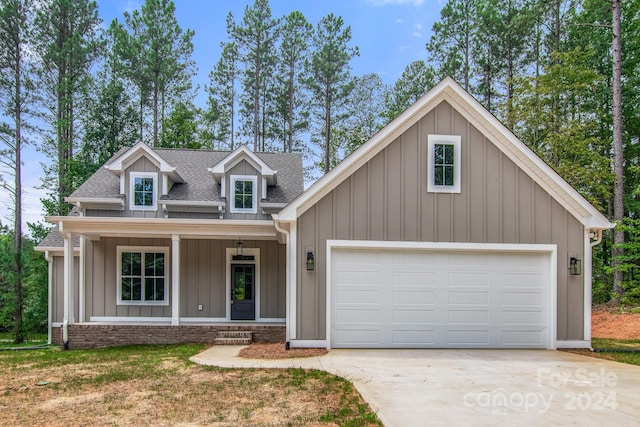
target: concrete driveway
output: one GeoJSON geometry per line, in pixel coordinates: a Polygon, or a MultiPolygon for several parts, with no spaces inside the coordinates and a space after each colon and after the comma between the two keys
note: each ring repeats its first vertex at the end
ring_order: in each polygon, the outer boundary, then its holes
{"type": "Polygon", "coordinates": [[[268,361],[237,358],[240,347],[216,346],[190,358],[196,363],[224,367],[286,368],[293,367],[321,369],[350,380],[387,426],[436,426],[440,425],[499,426],[564,425],[597,426],[609,425],[636,426],[640,423],[640,367],[557,351],[537,350],[332,350],[325,356],[311,358],[268,361]]]}

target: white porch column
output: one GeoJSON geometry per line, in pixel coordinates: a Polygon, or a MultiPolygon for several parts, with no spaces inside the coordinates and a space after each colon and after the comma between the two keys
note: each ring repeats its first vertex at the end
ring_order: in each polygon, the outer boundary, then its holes
{"type": "Polygon", "coordinates": [[[171,301],[172,313],[172,325],[179,325],[180,323],[180,270],[180,235],[172,235],[171,265],[171,281],[172,297],[171,301]]]}
{"type": "Polygon", "coordinates": [[[75,305],[74,302],[74,256],[73,239],[74,237],[72,233],[63,233],[64,243],[64,254],[63,281],[63,344],[65,349],[68,348],[68,325],[75,323],[74,314],[75,305]]]}
{"type": "Polygon", "coordinates": [[[78,322],[81,323],[85,322],[85,259],[86,241],[84,237],[80,237],[79,267],[78,290],[78,313],[79,317],[78,322]]]}

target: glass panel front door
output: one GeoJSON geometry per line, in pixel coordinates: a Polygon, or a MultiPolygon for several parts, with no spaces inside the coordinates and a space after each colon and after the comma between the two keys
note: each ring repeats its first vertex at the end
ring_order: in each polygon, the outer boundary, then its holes
{"type": "Polygon", "coordinates": [[[255,265],[251,264],[231,264],[231,320],[255,320],[255,265]]]}

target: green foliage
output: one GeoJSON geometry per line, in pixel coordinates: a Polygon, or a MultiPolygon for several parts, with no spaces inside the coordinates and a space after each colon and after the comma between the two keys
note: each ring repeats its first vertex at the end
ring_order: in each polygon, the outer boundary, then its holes
{"type": "Polygon", "coordinates": [[[429,66],[422,60],[411,62],[404,70],[401,76],[395,83],[392,89],[387,91],[385,94],[383,117],[390,121],[396,117],[408,107],[414,103],[435,85],[435,71],[433,67],[429,66]]]}
{"type": "MultiPolygon", "coordinates": [[[[43,254],[34,250],[35,244],[31,239],[23,238],[22,249],[22,278],[24,309],[24,319],[21,334],[29,334],[35,332],[46,332],[47,328],[48,300],[48,269],[43,254]]],[[[16,333],[14,328],[15,304],[13,261],[15,255],[13,245],[13,233],[4,226],[0,232],[0,332],[9,332],[16,333]]]]}
{"type": "Polygon", "coordinates": [[[209,145],[211,149],[235,149],[235,126],[234,117],[236,109],[236,80],[239,74],[238,65],[238,49],[234,43],[222,43],[222,52],[220,58],[209,75],[210,85],[205,89],[208,93],[207,106],[202,116],[202,124],[204,128],[201,132],[200,137],[202,141],[211,141],[209,145]]]}
{"type": "Polygon", "coordinates": [[[197,113],[195,107],[189,103],[179,102],[174,108],[170,114],[163,122],[159,146],[167,148],[176,148],[199,149],[203,148],[203,144],[197,139],[197,113]]]}
{"type": "Polygon", "coordinates": [[[622,224],[617,224],[617,227],[625,233],[625,243],[620,246],[625,250],[618,256],[618,268],[624,272],[623,288],[624,292],[621,302],[626,305],[636,305],[640,304],[640,218],[633,218],[627,217],[622,224]]]}

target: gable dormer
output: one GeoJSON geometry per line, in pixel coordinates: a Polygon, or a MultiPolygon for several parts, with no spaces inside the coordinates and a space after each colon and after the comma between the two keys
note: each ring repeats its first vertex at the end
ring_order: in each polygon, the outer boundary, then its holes
{"type": "Polygon", "coordinates": [[[267,198],[267,187],[277,185],[277,171],[273,169],[243,144],[211,168],[207,169],[213,174],[215,182],[220,185],[220,196],[229,199],[228,208],[230,213],[258,213],[258,199],[262,200],[267,198]],[[242,166],[244,161],[250,167],[251,173],[246,172],[238,173],[238,166],[242,166]]]}
{"type": "Polygon", "coordinates": [[[144,143],[140,142],[103,167],[119,177],[120,181],[120,194],[125,196],[128,201],[128,209],[133,210],[141,210],[156,211],[158,206],[158,199],[162,196],[166,196],[174,183],[182,183],[183,179],[177,172],[175,167],[171,165],[144,143]]]}

